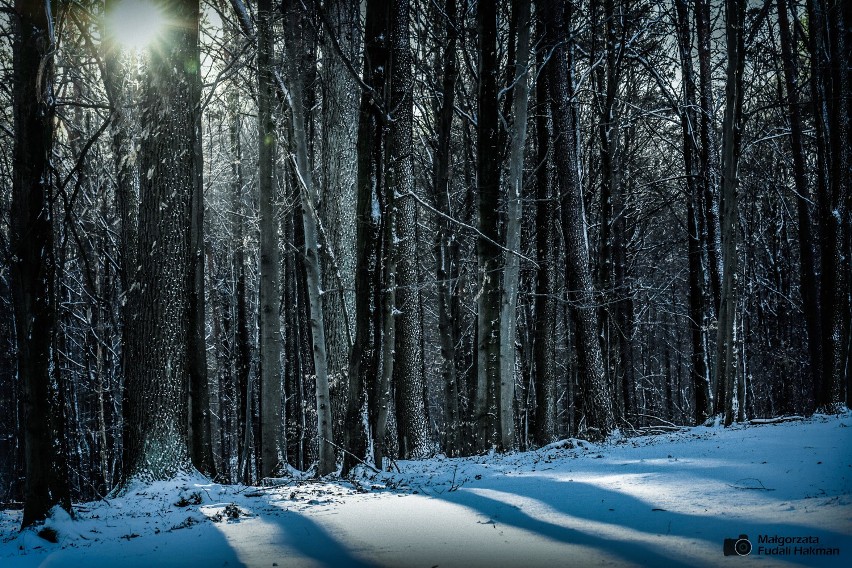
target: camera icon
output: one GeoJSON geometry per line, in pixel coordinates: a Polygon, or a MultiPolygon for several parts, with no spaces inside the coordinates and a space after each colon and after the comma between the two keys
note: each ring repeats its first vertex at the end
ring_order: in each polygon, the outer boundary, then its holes
{"type": "Polygon", "coordinates": [[[745,556],[749,555],[752,550],[752,545],[747,535],[742,534],[737,538],[726,538],[723,542],[723,552],[725,556],[730,556],[734,555],[745,556]]]}

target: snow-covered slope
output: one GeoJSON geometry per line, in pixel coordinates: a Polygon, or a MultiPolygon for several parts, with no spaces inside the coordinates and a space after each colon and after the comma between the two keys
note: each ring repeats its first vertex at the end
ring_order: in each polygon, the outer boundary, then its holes
{"type": "Polygon", "coordinates": [[[796,565],[852,566],[852,414],[775,424],[690,429],[666,435],[616,439],[601,445],[569,440],[535,452],[399,463],[399,473],[377,475],[363,470],[356,482],[283,479],[278,487],[254,488],[215,485],[197,477],[135,489],[122,498],[77,506],[75,522],[59,511],[46,525],[56,531],[58,543],[51,544],[30,531],[17,534],[20,512],[0,512],[0,567],[57,566],[118,567],[189,566],[421,566],[425,567],[580,566],[773,566],[796,565]],[[723,540],[747,534],[753,547],[749,557],[723,556],[723,540]]]}

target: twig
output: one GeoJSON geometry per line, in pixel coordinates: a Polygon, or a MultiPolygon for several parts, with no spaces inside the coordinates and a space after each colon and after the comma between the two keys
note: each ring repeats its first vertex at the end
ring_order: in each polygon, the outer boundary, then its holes
{"type": "Polygon", "coordinates": [[[437,209],[426,202],[412,191],[409,191],[402,196],[409,196],[413,198],[419,203],[434,213],[454,223],[475,233],[478,237],[483,239],[507,253],[515,255],[524,260],[530,263],[536,268],[540,268],[537,262],[517,251],[509,249],[498,242],[492,239],[483,233],[477,228],[461,221],[437,209]]]}
{"type": "Polygon", "coordinates": [[[681,428],[681,426],[677,426],[677,425],[673,423],[656,416],[645,414],[640,413],[636,413],[636,416],[640,416],[657,420],[671,427],[677,428],[681,428]]]}
{"type": "Polygon", "coordinates": [[[363,465],[369,468],[376,473],[383,473],[378,469],[374,467],[374,466],[359,458],[359,457],[322,436],[317,436],[322,440],[328,443],[337,449],[347,454],[363,465]]]}
{"type": "Polygon", "coordinates": [[[776,489],[770,488],[766,488],[760,480],[756,478],[745,478],[738,480],[734,483],[738,483],[751,480],[757,482],[761,487],[729,484],[729,486],[736,489],[745,490],[756,490],[773,491],[776,489]]]}

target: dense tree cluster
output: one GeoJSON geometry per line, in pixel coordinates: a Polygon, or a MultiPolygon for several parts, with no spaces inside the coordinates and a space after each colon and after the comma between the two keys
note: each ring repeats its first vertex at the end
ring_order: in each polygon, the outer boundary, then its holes
{"type": "Polygon", "coordinates": [[[196,469],[223,482],[259,482],[294,469],[347,474],[355,466],[386,468],[391,460],[533,448],[570,435],[602,440],[616,430],[631,433],[719,419],[730,422],[789,413],[835,412],[849,402],[852,240],[850,42],[852,3],[839,0],[502,0],[323,0],[168,0],[0,0],[0,501],[25,505],[24,525],[42,520],[50,508],[196,469]],[[153,9],[162,22],[147,41],[132,45],[115,11],[153,9]]]}

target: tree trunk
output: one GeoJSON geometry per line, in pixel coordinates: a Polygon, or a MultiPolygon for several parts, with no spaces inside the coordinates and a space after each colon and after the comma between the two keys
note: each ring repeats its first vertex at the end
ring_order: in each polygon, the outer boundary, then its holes
{"type": "Polygon", "coordinates": [[[291,5],[289,9],[288,34],[292,41],[293,48],[289,56],[290,63],[288,76],[290,89],[289,100],[292,116],[293,145],[295,150],[295,167],[301,206],[305,251],[306,284],[308,295],[315,383],[318,447],[317,475],[323,476],[333,472],[337,468],[333,442],[333,434],[326,345],[326,336],[323,314],[322,272],[319,254],[316,203],[309,160],[304,111],[302,78],[296,64],[302,49],[299,21],[300,15],[296,7],[291,5]]]}
{"type": "Polygon", "coordinates": [[[485,1],[477,5],[477,29],[479,41],[479,80],[477,96],[478,119],[477,130],[477,156],[476,161],[478,186],[476,196],[480,236],[477,240],[477,262],[479,275],[477,307],[477,376],[473,416],[476,421],[476,438],[478,449],[483,452],[501,441],[497,439],[500,374],[500,273],[498,263],[501,254],[499,225],[501,153],[499,146],[499,124],[497,90],[498,61],[497,56],[497,3],[485,1]]]}
{"type": "Polygon", "coordinates": [[[440,362],[441,383],[444,388],[444,410],[445,428],[444,451],[450,456],[458,456],[461,449],[458,373],[456,367],[456,346],[459,338],[457,321],[453,318],[452,307],[454,300],[453,288],[458,276],[457,248],[448,217],[452,215],[451,182],[451,137],[455,99],[455,90],[459,72],[456,53],[458,31],[455,23],[457,16],[457,0],[448,0],[443,14],[439,17],[443,23],[445,31],[443,57],[436,56],[436,68],[439,61],[443,61],[440,104],[436,104],[436,139],[432,198],[438,211],[444,215],[436,219],[437,228],[433,247],[436,264],[436,278],[438,321],[438,336],[441,357],[440,362]]]}
{"type": "MultiPolygon", "coordinates": [[[[539,78],[536,82],[536,162],[538,166],[536,182],[536,246],[539,268],[537,276],[535,306],[536,327],[534,344],[535,370],[535,419],[533,427],[533,439],[540,447],[555,441],[557,434],[556,381],[556,356],[557,284],[556,264],[557,248],[553,245],[557,241],[556,224],[559,202],[553,191],[550,145],[550,137],[547,84],[547,66],[554,63],[544,60],[545,54],[539,49],[537,65],[539,78]]],[[[538,20],[538,33],[542,34],[543,22],[538,20]]]]}
{"type": "Polygon", "coordinates": [[[547,0],[542,5],[542,18],[547,24],[545,47],[553,50],[553,64],[548,66],[547,78],[554,129],[554,157],[560,193],[563,197],[562,210],[562,228],[566,251],[567,283],[570,291],[569,298],[576,329],[576,344],[583,395],[583,401],[589,435],[598,438],[606,437],[615,426],[611,390],[604,373],[602,354],[598,336],[598,322],[595,291],[590,270],[582,189],[578,179],[575,119],[570,107],[573,91],[571,74],[573,62],[569,58],[567,27],[570,16],[563,13],[562,4],[557,0],[547,0]]]}
{"type": "Polygon", "coordinates": [[[728,426],[733,420],[732,406],[737,368],[735,335],[737,300],[737,263],[738,170],[742,121],[742,78],[744,63],[743,29],[744,23],[745,0],[726,0],[726,42],[727,56],[726,101],[723,131],[721,219],[722,257],[723,268],[717,340],[716,382],[717,386],[716,413],[725,412],[725,422],[728,426]]]}
{"type": "Polygon", "coordinates": [[[798,220],[800,264],[799,277],[807,332],[808,366],[812,384],[817,385],[821,382],[823,362],[821,323],[822,318],[819,294],[819,280],[814,242],[811,206],[812,200],[808,180],[807,167],[803,142],[803,127],[799,100],[796,56],[793,52],[793,42],[786,0],[777,0],[782,62],[786,89],[790,128],[794,184],[795,182],[798,220]]]}
{"type": "MultiPolygon", "coordinates": [[[[376,207],[383,191],[383,150],[385,67],[387,60],[388,14],[384,1],[368,0],[366,9],[365,30],[365,51],[363,80],[370,90],[362,90],[360,103],[357,148],[357,200],[355,288],[355,338],[349,361],[349,381],[344,436],[345,455],[343,469],[344,474],[350,470],[362,456],[366,458],[368,433],[362,426],[362,410],[369,390],[369,426],[375,432],[378,419],[377,383],[382,299],[379,288],[379,268],[381,211],[376,207]]],[[[374,454],[375,461],[381,468],[381,459],[374,454]]]]}
{"type": "Polygon", "coordinates": [[[413,82],[409,22],[409,0],[394,0],[391,14],[390,103],[391,120],[389,124],[386,165],[386,192],[391,216],[392,236],[387,256],[393,256],[396,269],[395,314],[396,321],[395,350],[393,373],[396,380],[397,402],[396,406],[400,457],[406,459],[427,457],[432,451],[425,405],[425,381],[422,346],[423,321],[419,289],[416,200],[414,195],[413,146],[413,82]]]}
{"type": "Polygon", "coordinates": [[[47,3],[19,0],[15,4],[18,27],[13,49],[14,165],[12,187],[10,251],[15,261],[11,263],[10,274],[17,345],[17,371],[20,382],[24,452],[25,483],[22,528],[43,520],[57,503],[71,513],[71,504],[68,477],[62,475],[65,457],[56,439],[61,427],[61,414],[50,370],[56,319],[54,240],[52,208],[52,178],[50,162],[54,139],[53,58],[53,17],[47,3]]]}
{"type": "Polygon", "coordinates": [[[829,35],[825,0],[807,0],[807,8],[809,49],[811,60],[810,78],[812,111],[814,119],[814,143],[816,150],[816,195],[819,238],[819,272],[821,327],[823,361],[819,381],[813,385],[817,410],[828,410],[830,403],[830,388],[833,363],[831,333],[835,283],[835,275],[830,265],[834,240],[830,232],[832,227],[831,214],[831,180],[830,171],[832,156],[830,145],[832,127],[829,113],[829,100],[831,96],[829,35]]]}
{"type": "Polygon", "coordinates": [[[190,437],[190,456],[194,467],[212,479],[216,474],[212,448],[211,416],[206,337],[204,254],[204,189],[201,114],[201,100],[202,90],[200,70],[200,48],[198,44],[198,27],[188,30],[196,35],[191,40],[194,48],[187,64],[198,71],[191,74],[191,99],[194,103],[192,109],[195,131],[193,155],[194,183],[191,205],[190,256],[192,282],[189,293],[189,329],[188,342],[190,437]]]}
{"type": "Polygon", "coordinates": [[[278,235],[275,201],[275,165],[277,153],[277,131],[273,107],[275,103],[274,88],[274,43],[272,28],[274,14],[271,0],[260,0],[258,4],[257,33],[258,46],[257,59],[258,103],[258,174],[260,245],[260,320],[259,324],[260,384],[260,417],[259,446],[261,469],[259,476],[266,477],[273,475],[280,462],[281,425],[280,320],[279,312],[280,290],[280,277],[278,235]]]}
{"type": "Polygon", "coordinates": [[[699,227],[706,250],[710,291],[714,311],[718,316],[721,285],[721,234],[719,216],[719,172],[718,142],[715,128],[711,50],[711,13],[709,0],[695,0],[695,12],[697,47],[699,66],[700,131],[700,152],[699,169],[702,193],[701,200],[703,207],[699,212],[699,227]]]}
{"type": "Polygon", "coordinates": [[[144,134],[141,145],[141,164],[142,180],[138,246],[140,273],[139,314],[134,344],[128,346],[125,404],[124,471],[126,488],[135,478],[144,482],[170,478],[191,468],[187,446],[188,414],[188,359],[186,338],[189,333],[189,291],[192,280],[190,242],[192,197],[196,187],[194,159],[196,128],[193,74],[200,71],[184,64],[197,50],[198,2],[183,2],[170,5],[174,11],[168,16],[176,23],[165,36],[161,49],[151,50],[143,115],[144,134]]]}
{"type": "MultiPolygon", "coordinates": [[[[358,88],[338,53],[330,52],[325,55],[321,71],[322,83],[325,87],[322,106],[322,122],[323,138],[321,158],[322,189],[318,209],[326,238],[322,261],[323,289],[327,291],[323,303],[329,375],[336,442],[342,444],[346,409],[348,358],[352,347],[355,307],[355,251],[356,229],[355,214],[357,205],[356,184],[357,165],[355,148],[358,113],[358,88]]],[[[329,24],[344,55],[351,61],[356,60],[360,45],[360,39],[357,27],[359,11],[358,1],[349,0],[329,3],[326,8],[329,24]]],[[[331,52],[329,42],[325,42],[323,50],[331,52]]]]}
{"type": "Polygon", "coordinates": [[[674,0],[677,17],[678,40],[684,89],[683,106],[680,110],[687,193],[687,225],[689,281],[689,322],[692,344],[691,364],[692,382],[695,399],[695,409],[694,420],[697,425],[703,424],[711,414],[710,381],[707,362],[706,343],[706,331],[708,323],[706,300],[708,296],[705,287],[705,271],[702,247],[704,243],[700,231],[699,215],[703,215],[700,181],[697,162],[699,157],[698,138],[694,129],[697,124],[695,81],[692,62],[691,39],[687,0],[674,0]]]}
{"type": "Polygon", "coordinates": [[[509,197],[507,209],[505,265],[501,292],[502,298],[500,321],[500,384],[499,419],[501,447],[508,451],[515,446],[515,420],[514,411],[515,389],[515,365],[517,325],[517,304],[520,269],[520,257],[523,182],[524,150],[526,141],[527,115],[529,92],[527,72],[531,29],[529,0],[517,0],[514,5],[519,24],[516,54],[513,94],[513,124],[510,144],[509,181],[509,197]]]}
{"type": "Polygon", "coordinates": [[[829,100],[829,148],[831,153],[830,180],[830,216],[823,219],[824,239],[828,242],[829,256],[823,260],[825,270],[833,274],[833,286],[826,288],[832,295],[832,310],[826,312],[833,316],[825,325],[829,330],[827,347],[830,364],[824,379],[821,398],[827,411],[840,413],[844,401],[843,390],[848,381],[849,369],[850,327],[852,323],[852,310],[850,306],[850,294],[852,290],[850,260],[852,253],[849,242],[852,237],[852,166],[850,155],[852,140],[852,117],[849,54],[850,43],[849,32],[852,16],[848,2],[833,0],[829,5],[828,14],[830,41],[832,95],[829,100]]]}

